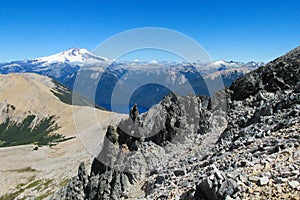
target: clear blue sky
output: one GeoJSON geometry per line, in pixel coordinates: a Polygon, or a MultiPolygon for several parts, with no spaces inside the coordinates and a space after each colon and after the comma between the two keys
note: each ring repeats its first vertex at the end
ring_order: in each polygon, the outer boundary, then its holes
{"type": "Polygon", "coordinates": [[[125,0],[121,1],[105,0],[59,1],[55,0],[47,1],[35,1],[25,0],[21,1],[3,0],[0,3],[0,62],[45,56],[76,46],[91,50],[98,44],[109,37],[122,31],[140,27],[162,27],[177,30],[195,39],[206,49],[214,60],[263,61],[269,61],[299,45],[300,45],[300,1],[268,0],[253,1],[247,0],[230,0],[216,1],[212,0],[200,1],[192,1],[186,0],[182,1],[154,0],[148,1],[144,0],[125,0]]]}

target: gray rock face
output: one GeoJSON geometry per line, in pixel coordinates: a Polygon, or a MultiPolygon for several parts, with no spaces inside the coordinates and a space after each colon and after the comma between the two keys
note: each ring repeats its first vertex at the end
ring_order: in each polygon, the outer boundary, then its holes
{"type": "Polygon", "coordinates": [[[221,185],[218,191],[218,193],[217,191],[219,197],[223,198],[227,196],[233,195],[238,189],[238,185],[236,181],[232,179],[228,179],[224,181],[221,185]]]}
{"type": "Polygon", "coordinates": [[[137,104],[135,104],[130,111],[130,113],[129,114],[131,119],[135,122],[139,115],[139,113],[138,109],[137,104]]]}
{"type": "Polygon", "coordinates": [[[267,64],[266,66],[259,68],[252,72],[238,79],[232,84],[230,88],[233,92],[232,97],[235,100],[242,100],[247,98],[251,95],[255,95],[258,91],[263,89],[269,92],[274,92],[288,89],[293,86],[300,80],[300,72],[299,68],[300,62],[300,46],[292,51],[285,55],[267,64]]]}

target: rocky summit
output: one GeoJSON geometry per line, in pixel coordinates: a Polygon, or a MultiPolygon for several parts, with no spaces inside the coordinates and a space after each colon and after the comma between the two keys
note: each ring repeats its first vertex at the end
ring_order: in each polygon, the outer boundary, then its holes
{"type": "Polygon", "coordinates": [[[299,199],[300,195],[300,149],[299,145],[300,139],[300,47],[254,71],[235,81],[230,88],[219,92],[210,98],[193,96],[182,97],[171,94],[167,96],[157,105],[151,108],[147,113],[139,114],[136,105],[132,108],[128,119],[121,121],[117,127],[109,126],[100,153],[93,161],[90,173],[86,171],[83,163],[79,166],[78,173],[68,184],[54,195],[52,199],[200,199],[207,199],[211,200],[226,199],[299,199]]]}

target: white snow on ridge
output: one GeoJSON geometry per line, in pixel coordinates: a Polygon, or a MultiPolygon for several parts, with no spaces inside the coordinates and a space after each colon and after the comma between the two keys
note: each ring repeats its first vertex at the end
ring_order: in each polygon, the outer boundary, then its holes
{"type": "Polygon", "coordinates": [[[157,64],[160,63],[156,60],[152,60],[151,59],[150,64],[157,64]]]}
{"type": "Polygon", "coordinates": [[[81,63],[86,62],[103,62],[108,61],[108,59],[103,57],[96,56],[96,55],[90,52],[86,49],[82,48],[81,49],[77,48],[71,48],[69,50],[52,55],[46,57],[36,58],[37,62],[56,63],[62,63],[67,62],[72,63],[77,62],[81,63]]]}
{"type": "Polygon", "coordinates": [[[242,64],[241,63],[235,62],[229,62],[222,60],[220,61],[215,61],[209,64],[208,65],[209,68],[212,69],[221,68],[225,66],[227,67],[225,68],[231,68],[238,67],[242,64]]]}

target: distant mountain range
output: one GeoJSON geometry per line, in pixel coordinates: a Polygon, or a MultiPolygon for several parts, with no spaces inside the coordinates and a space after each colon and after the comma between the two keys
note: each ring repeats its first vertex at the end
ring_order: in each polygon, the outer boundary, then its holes
{"type": "Polygon", "coordinates": [[[245,63],[230,61],[217,61],[209,63],[185,63],[163,62],[116,61],[111,59],[98,56],[85,49],[72,48],[66,51],[49,56],[30,60],[16,61],[0,64],[0,74],[29,72],[47,76],[52,78],[69,88],[83,95],[97,104],[109,110],[128,113],[128,103],[130,108],[135,103],[139,104],[142,112],[147,110],[153,105],[157,103],[167,94],[172,90],[182,95],[193,93],[197,95],[209,95],[224,87],[229,87],[233,81],[247,73],[265,64],[261,62],[253,62],[245,63]],[[129,94],[131,98],[127,100],[129,94]],[[130,102],[124,102],[125,99],[130,102]],[[74,89],[75,80],[76,84],[74,89]]]}

